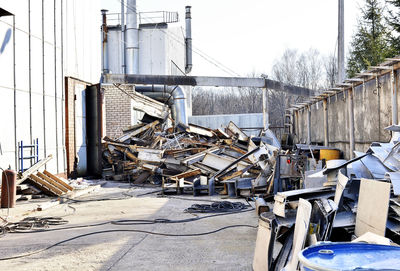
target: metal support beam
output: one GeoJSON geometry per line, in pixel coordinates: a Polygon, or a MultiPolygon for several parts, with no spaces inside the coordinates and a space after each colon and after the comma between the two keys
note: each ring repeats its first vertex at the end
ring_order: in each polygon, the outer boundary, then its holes
{"type": "Polygon", "coordinates": [[[297,134],[297,138],[298,140],[300,136],[300,132],[299,117],[299,112],[297,109],[295,112],[295,130],[294,132],[296,136],[297,134]]]}
{"type": "Polygon", "coordinates": [[[392,96],[391,94],[392,106],[392,125],[397,125],[398,123],[398,109],[397,96],[396,77],[396,73],[392,68],[391,75],[391,90],[392,96]]]}
{"type": "Polygon", "coordinates": [[[176,85],[187,86],[204,86],[227,87],[251,87],[272,89],[278,91],[282,91],[292,95],[303,96],[311,96],[315,91],[305,88],[286,84],[276,81],[264,78],[233,77],[220,77],[198,76],[186,76],[164,75],[119,74],[105,74],[104,79],[105,84],[109,83],[132,84],[157,85],[167,85],[172,86],[176,85]]]}
{"type": "Polygon", "coordinates": [[[349,141],[350,155],[350,159],[354,158],[355,143],[354,134],[354,114],[353,95],[353,88],[350,88],[348,91],[348,104],[349,124],[349,141]]]}
{"type": "Polygon", "coordinates": [[[263,127],[264,131],[266,131],[268,127],[267,118],[267,110],[268,112],[267,103],[267,90],[268,89],[264,88],[262,90],[262,100],[263,118],[263,127]]]}
{"type": "Polygon", "coordinates": [[[324,119],[324,145],[327,146],[329,145],[329,134],[328,117],[328,112],[327,99],[324,99],[323,101],[324,119]]]}
{"type": "Polygon", "coordinates": [[[311,110],[310,106],[307,106],[307,144],[310,145],[311,143],[311,110]]]}

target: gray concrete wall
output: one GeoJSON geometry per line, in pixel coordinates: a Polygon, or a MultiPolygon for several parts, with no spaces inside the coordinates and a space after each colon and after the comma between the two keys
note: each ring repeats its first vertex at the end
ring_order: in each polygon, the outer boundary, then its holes
{"type": "MultiPolygon", "coordinates": [[[[362,85],[355,87],[353,95],[354,111],[355,141],[355,149],[359,151],[366,151],[372,142],[389,142],[391,137],[391,133],[383,129],[392,124],[391,80],[390,73],[378,77],[378,88],[375,80],[371,80],[362,85]]],[[[342,150],[346,158],[350,157],[349,136],[349,123],[348,100],[347,91],[328,98],[328,105],[329,146],[335,147],[342,150]]],[[[311,139],[312,143],[319,143],[323,144],[324,138],[323,105],[321,101],[311,106],[311,139]]],[[[297,141],[301,143],[305,143],[307,139],[307,110],[298,110],[298,117],[295,121],[297,141]]],[[[399,71],[397,70],[395,78],[398,90],[399,71]]],[[[398,104],[400,106],[400,95],[397,96],[398,104]]]]}

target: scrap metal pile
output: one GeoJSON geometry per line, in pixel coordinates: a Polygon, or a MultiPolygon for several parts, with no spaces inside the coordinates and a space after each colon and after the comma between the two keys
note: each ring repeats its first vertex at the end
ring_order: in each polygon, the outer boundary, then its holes
{"type": "MultiPolygon", "coordinates": [[[[360,152],[355,152],[356,158],[349,160],[335,159],[326,161],[325,165],[322,169],[306,170],[304,175],[301,179],[302,189],[277,192],[273,197],[264,196],[265,202],[261,199],[263,205],[270,207],[271,211],[261,213],[259,223],[256,248],[253,263],[253,270],[296,270],[300,264],[298,254],[305,248],[316,244],[321,241],[362,242],[390,245],[400,245],[400,141],[398,133],[395,133],[390,143],[372,143],[366,153],[360,152]]],[[[310,154],[317,155],[322,148],[318,146],[297,145],[303,151],[309,149],[307,160],[316,160],[310,154]]],[[[395,131],[400,131],[400,126],[388,128],[395,131]]]]}
{"type": "Polygon", "coordinates": [[[166,122],[156,120],[149,123],[138,124],[125,130],[123,135],[117,139],[103,138],[103,175],[104,179],[128,180],[136,184],[147,182],[161,185],[164,192],[172,191],[180,193],[189,191],[195,195],[205,193],[211,195],[218,192],[232,196],[250,196],[256,192],[265,193],[272,188],[273,172],[275,161],[280,149],[279,142],[269,130],[260,137],[249,137],[231,121],[225,129],[210,129],[191,124],[187,126],[180,124],[174,128],[166,128],[166,122]]]}

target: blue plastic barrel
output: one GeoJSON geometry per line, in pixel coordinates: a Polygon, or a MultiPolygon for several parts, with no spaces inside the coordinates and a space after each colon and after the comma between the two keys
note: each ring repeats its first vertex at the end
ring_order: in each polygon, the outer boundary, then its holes
{"type": "Polygon", "coordinates": [[[302,270],[328,271],[347,270],[400,270],[400,247],[374,244],[360,243],[345,243],[323,242],[316,245],[308,247],[299,253],[299,259],[301,264],[302,270]]]}

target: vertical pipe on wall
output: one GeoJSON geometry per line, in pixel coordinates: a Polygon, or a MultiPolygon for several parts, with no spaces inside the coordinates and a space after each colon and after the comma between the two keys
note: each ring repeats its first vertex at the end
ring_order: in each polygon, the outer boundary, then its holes
{"type": "Polygon", "coordinates": [[[121,46],[121,62],[122,74],[125,74],[125,1],[123,0],[121,0],[121,37],[122,41],[121,46]]]}
{"type": "MultiPolygon", "coordinates": [[[[46,136],[46,101],[45,96],[46,98],[45,85],[45,51],[44,32],[44,0],[42,0],[42,83],[43,91],[42,95],[43,103],[43,139],[44,157],[47,157],[47,153],[46,136]]],[[[47,168],[47,166],[45,163],[45,168],[47,168]]]]}
{"type": "Polygon", "coordinates": [[[295,133],[297,137],[297,142],[299,142],[300,136],[299,118],[299,111],[297,110],[293,113],[295,113],[295,133]]]}
{"type": "Polygon", "coordinates": [[[323,103],[324,117],[324,145],[327,146],[329,145],[329,135],[328,118],[328,112],[327,99],[323,99],[323,103]]]}
{"type": "MultiPolygon", "coordinates": [[[[29,53],[28,60],[29,72],[28,76],[29,98],[29,121],[30,125],[29,130],[30,128],[30,144],[33,144],[32,120],[32,70],[31,41],[31,0],[28,0],[28,47],[29,53]]],[[[33,154],[31,150],[31,152],[31,157],[33,154]]]]}
{"type": "Polygon", "coordinates": [[[186,11],[185,16],[186,28],[185,47],[185,51],[186,55],[185,60],[185,73],[187,74],[191,72],[193,64],[192,61],[192,43],[191,24],[191,6],[187,6],[185,7],[186,11]]]}
{"type": "Polygon", "coordinates": [[[61,6],[60,10],[61,18],[60,30],[61,34],[61,90],[62,94],[61,103],[61,108],[62,134],[62,138],[63,158],[62,156],[63,162],[63,167],[62,171],[64,172],[66,169],[66,153],[65,134],[65,121],[64,123],[66,113],[64,105],[65,101],[65,97],[64,66],[64,39],[63,34],[64,36],[64,32],[63,25],[64,27],[63,18],[64,20],[63,13],[64,11],[63,6],[64,2],[65,1],[61,0],[61,6]]]}
{"type": "Polygon", "coordinates": [[[139,74],[139,58],[138,54],[139,50],[139,36],[137,22],[137,11],[136,0],[127,0],[126,26],[126,74],[139,74]]]}
{"type": "Polygon", "coordinates": [[[14,138],[15,158],[15,169],[18,170],[18,161],[17,132],[17,121],[16,116],[17,112],[16,103],[17,99],[16,94],[16,52],[15,47],[16,43],[15,36],[15,28],[16,30],[15,23],[15,15],[13,15],[13,80],[14,100],[14,138]]]}
{"type": "Polygon", "coordinates": [[[54,16],[53,15],[54,23],[54,28],[53,26],[54,32],[54,73],[55,91],[54,89],[55,97],[55,101],[54,99],[55,105],[55,130],[56,136],[55,134],[56,148],[56,157],[57,169],[57,173],[59,173],[59,152],[58,147],[59,149],[58,138],[58,116],[57,95],[57,37],[56,10],[56,1],[58,0],[54,0],[54,8],[53,12],[54,16]]]}
{"type": "Polygon", "coordinates": [[[350,159],[354,158],[355,143],[354,134],[354,128],[355,130],[354,123],[354,114],[353,95],[353,87],[351,87],[348,91],[348,103],[349,123],[349,136],[350,158],[349,156],[350,159]]]}
{"type": "Polygon", "coordinates": [[[307,106],[307,135],[307,144],[310,145],[311,143],[311,110],[310,106],[307,106]]]}
{"type": "Polygon", "coordinates": [[[381,133],[380,126],[381,122],[380,119],[381,121],[380,115],[381,117],[380,111],[381,113],[380,104],[380,88],[378,74],[376,74],[375,79],[376,89],[377,97],[378,101],[377,101],[378,123],[378,140],[380,143],[381,133]]]}
{"type": "Polygon", "coordinates": [[[103,74],[105,74],[109,72],[108,61],[108,38],[107,19],[106,14],[108,10],[103,9],[101,10],[102,16],[102,29],[101,27],[102,33],[102,70],[103,74]]]}
{"type": "Polygon", "coordinates": [[[396,74],[393,67],[392,66],[391,77],[391,87],[392,111],[392,125],[397,125],[398,123],[398,111],[397,94],[397,90],[395,78],[396,78],[396,74]]]}

